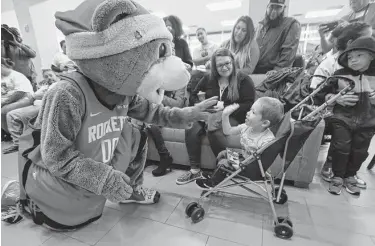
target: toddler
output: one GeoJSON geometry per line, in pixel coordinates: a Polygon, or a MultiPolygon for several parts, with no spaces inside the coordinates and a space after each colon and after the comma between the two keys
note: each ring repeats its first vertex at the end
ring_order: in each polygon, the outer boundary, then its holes
{"type": "MultiPolygon", "coordinates": [[[[229,116],[240,106],[236,103],[225,108],[222,115],[222,124],[224,135],[236,135],[240,134],[240,140],[242,151],[242,156],[246,158],[250,157],[253,153],[274,139],[275,137],[271,130],[268,128],[280,122],[284,114],[284,106],[278,99],[267,97],[262,97],[255,101],[250,110],[246,116],[245,123],[234,127],[230,126],[229,116]]],[[[239,166],[233,165],[230,164],[227,159],[227,151],[225,150],[218,155],[218,166],[211,178],[206,174],[204,175],[205,179],[198,179],[196,182],[198,186],[205,189],[213,187],[219,183],[225,178],[226,174],[225,172],[221,171],[219,167],[223,165],[233,168],[239,168],[239,166]]]]}
{"type": "MultiPolygon", "coordinates": [[[[355,176],[361,165],[368,155],[367,151],[372,137],[375,131],[375,95],[374,91],[375,85],[375,39],[368,37],[362,37],[357,39],[348,45],[346,50],[340,55],[338,61],[343,68],[337,71],[333,74],[347,77],[351,79],[355,82],[354,90],[339,98],[333,108],[332,123],[332,170],[334,175],[329,188],[329,192],[336,195],[340,194],[344,186],[349,194],[359,195],[360,193],[355,176]]],[[[323,90],[320,99],[326,101],[344,88],[347,84],[345,81],[339,80],[329,85],[323,90]]]]}

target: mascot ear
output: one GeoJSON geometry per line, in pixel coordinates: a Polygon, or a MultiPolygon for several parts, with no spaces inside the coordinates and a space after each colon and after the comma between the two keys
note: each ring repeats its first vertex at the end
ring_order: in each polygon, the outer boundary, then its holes
{"type": "Polygon", "coordinates": [[[133,14],[137,9],[137,8],[133,2],[129,0],[105,0],[97,7],[93,15],[92,20],[92,27],[94,32],[100,32],[105,30],[112,24],[124,18],[129,15],[133,14]]]}

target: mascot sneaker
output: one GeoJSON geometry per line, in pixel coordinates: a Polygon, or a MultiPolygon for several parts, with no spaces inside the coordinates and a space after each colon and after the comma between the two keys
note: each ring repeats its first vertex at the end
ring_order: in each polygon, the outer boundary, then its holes
{"type": "Polygon", "coordinates": [[[138,186],[133,189],[133,193],[129,199],[125,201],[121,202],[122,203],[124,204],[129,203],[150,204],[158,203],[160,198],[160,193],[157,191],[153,189],[145,188],[141,186],[138,186]]]}
{"type": "Polygon", "coordinates": [[[12,180],[14,181],[10,181],[4,185],[4,187],[2,191],[1,202],[1,220],[11,224],[14,224],[19,222],[24,218],[21,214],[21,209],[19,201],[20,188],[19,183],[18,181],[12,180]]]}

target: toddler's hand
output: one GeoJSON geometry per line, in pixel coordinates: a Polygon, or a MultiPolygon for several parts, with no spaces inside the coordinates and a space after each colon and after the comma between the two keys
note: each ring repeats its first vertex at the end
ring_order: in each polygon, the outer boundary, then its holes
{"type": "Polygon", "coordinates": [[[239,108],[239,104],[233,104],[231,105],[230,105],[224,108],[223,115],[229,115],[233,113],[233,112],[239,108]]]}

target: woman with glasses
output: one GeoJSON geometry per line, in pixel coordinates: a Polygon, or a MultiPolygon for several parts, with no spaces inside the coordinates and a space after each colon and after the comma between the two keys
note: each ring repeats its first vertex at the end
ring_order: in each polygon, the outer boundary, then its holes
{"type": "Polygon", "coordinates": [[[229,49],[235,56],[235,60],[234,62],[237,69],[242,72],[246,74],[252,74],[258,62],[260,54],[259,48],[257,43],[255,39],[255,30],[254,25],[252,19],[248,16],[241,16],[236,22],[232,31],[231,38],[228,40],[222,43],[221,47],[229,49]]]}
{"type": "Polygon", "coordinates": [[[186,184],[202,177],[200,168],[201,152],[201,142],[203,137],[207,133],[211,148],[215,156],[227,147],[227,139],[222,130],[221,121],[222,110],[229,105],[236,103],[241,106],[231,115],[230,121],[232,126],[234,126],[245,122],[246,113],[248,112],[255,100],[255,88],[253,82],[249,76],[239,71],[235,65],[236,61],[235,57],[229,49],[224,48],[220,48],[214,52],[211,58],[211,70],[210,74],[206,74],[201,80],[193,91],[191,96],[193,101],[197,103],[207,98],[217,96],[219,99],[219,103],[210,110],[211,114],[207,122],[195,122],[190,129],[185,130],[185,140],[191,166],[191,170],[184,174],[175,181],[179,185],[186,184]]]}

